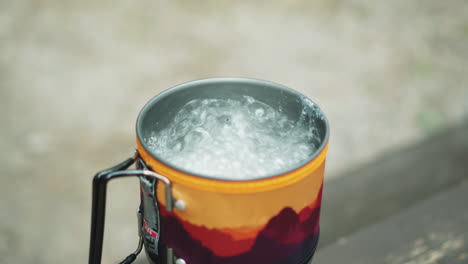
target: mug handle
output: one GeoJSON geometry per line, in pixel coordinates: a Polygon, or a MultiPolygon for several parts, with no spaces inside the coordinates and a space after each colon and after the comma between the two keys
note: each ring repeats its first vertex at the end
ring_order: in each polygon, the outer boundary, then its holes
{"type": "MultiPolygon", "coordinates": [[[[127,177],[148,177],[163,181],[165,185],[166,211],[173,211],[174,203],[174,198],[172,197],[171,182],[165,177],[149,170],[127,170],[139,157],[136,151],[134,156],[126,160],[111,168],[98,172],[94,177],[92,187],[92,211],[89,258],[88,264],[100,264],[102,256],[103,238],[104,232],[107,183],[113,179],[127,177]]],[[[119,264],[128,264],[133,262],[141,251],[143,242],[141,235],[140,238],[137,250],[119,264]]],[[[138,211],[139,217],[138,216],[139,226],[141,223],[141,216],[138,211]]],[[[139,236],[140,234],[140,227],[139,229],[139,236]]]]}

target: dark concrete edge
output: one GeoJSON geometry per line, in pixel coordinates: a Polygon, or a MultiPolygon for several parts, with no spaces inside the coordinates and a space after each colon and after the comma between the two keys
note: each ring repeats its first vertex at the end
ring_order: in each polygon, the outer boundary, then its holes
{"type": "Polygon", "coordinates": [[[415,144],[400,150],[385,154],[374,160],[357,168],[347,171],[345,175],[326,182],[324,186],[321,221],[321,240],[319,244],[319,250],[340,238],[348,235],[360,229],[398,212],[416,203],[455,185],[468,178],[468,126],[468,119],[465,122],[433,135],[415,144]]]}

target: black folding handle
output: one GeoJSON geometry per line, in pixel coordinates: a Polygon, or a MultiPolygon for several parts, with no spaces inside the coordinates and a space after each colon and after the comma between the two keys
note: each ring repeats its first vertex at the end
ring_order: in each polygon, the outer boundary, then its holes
{"type": "MultiPolygon", "coordinates": [[[[111,168],[97,173],[93,179],[92,190],[92,207],[91,228],[90,241],[89,260],[89,264],[100,264],[102,255],[103,240],[105,217],[105,211],[107,187],[107,184],[111,179],[128,176],[126,175],[118,175],[112,176],[112,173],[124,170],[131,166],[135,162],[137,155],[134,156],[111,168]]],[[[135,174],[130,176],[136,176],[135,174]]]]}
{"type": "MultiPolygon", "coordinates": [[[[149,170],[125,170],[128,168],[137,160],[138,155],[137,152],[134,156],[109,169],[101,171],[94,176],[92,187],[92,208],[91,231],[90,237],[89,264],[101,264],[103,241],[105,218],[105,209],[106,203],[107,185],[110,180],[125,177],[146,177],[164,182],[165,186],[166,210],[170,212],[173,210],[175,200],[172,196],[171,182],[165,177],[149,170]]],[[[126,258],[121,264],[127,264],[132,263],[140,252],[142,247],[142,237],[140,236],[139,244],[137,250],[126,258]]]]}

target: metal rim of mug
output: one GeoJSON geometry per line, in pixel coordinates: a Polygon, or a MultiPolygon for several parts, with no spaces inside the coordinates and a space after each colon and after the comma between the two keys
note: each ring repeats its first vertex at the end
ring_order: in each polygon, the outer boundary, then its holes
{"type": "Polygon", "coordinates": [[[144,105],[137,118],[136,127],[136,131],[138,140],[147,153],[148,153],[155,159],[162,163],[166,166],[182,173],[193,176],[205,179],[228,182],[245,182],[255,180],[269,179],[282,176],[300,168],[313,161],[327,146],[329,138],[329,122],[319,106],[311,99],[299,92],[286,86],[272,82],[258,79],[239,77],[218,77],[214,78],[199,79],[179,84],[169,88],[160,93],[151,99],[144,105]],[[180,90],[205,84],[221,83],[222,82],[254,84],[259,84],[278,89],[282,89],[299,97],[305,98],[314,104],[319,110],[325,125],[325,134],[320,145],[311,156],[311,157],[302,163],[290,169],[273,174],[247,180],[223,179],[191,172],[169,162],[155,154],[146,147],[145,140],[140,136],[142,135],[143,125],[142,119],[152,106],[169,95],[175,93],[180,90]]]}

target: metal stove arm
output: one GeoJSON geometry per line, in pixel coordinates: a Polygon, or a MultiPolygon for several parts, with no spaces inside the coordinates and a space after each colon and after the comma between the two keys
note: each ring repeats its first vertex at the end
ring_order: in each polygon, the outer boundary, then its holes
{"type": "Polygon", "coordinates": [[[137,222],[138,230],[137,230],[139,237],[139,241],[138,246],[134,253],[130,254],[129,256],[119,263],[120,264],[130,264],[134,262],[132,261],[135,261],[137,257],[141,252],[143,247],[143,237],[141,231],[142,233],[142,220],[143,222],[142,215],[140,209],[137,212],[137,218],[138,224],[137,222]]]}

